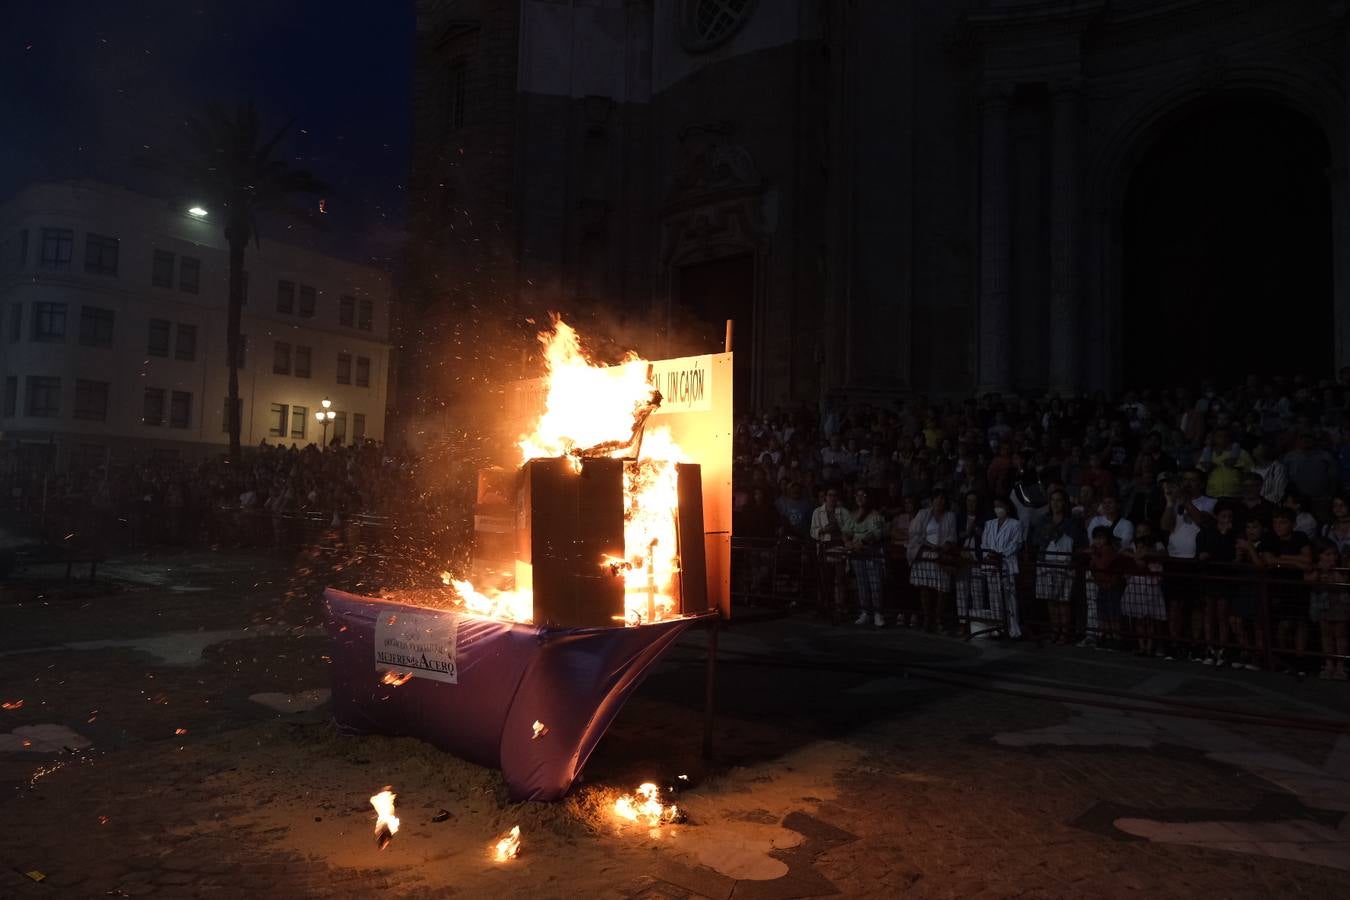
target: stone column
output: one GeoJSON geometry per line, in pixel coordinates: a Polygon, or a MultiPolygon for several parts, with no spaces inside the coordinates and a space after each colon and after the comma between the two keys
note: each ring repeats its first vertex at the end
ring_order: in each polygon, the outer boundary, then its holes
{"type": "MultiPolygon", "coordinates": [[[[1346,93],[1340,154],[1336,159],[1335,140],[1332,140],[1332,167],[1330,185],[1333,214],[1333,327],[1334,335],[1333,352],[1336,375],[1342,367],[1350,366],[1350,245],[1346,244],[1350,236],[1350,93],[1346,93]]],[[[1350,86],[1350,15],[1342,18],[1343,36],[1343,60],[1342,71],[1345,84],[1350,86]]]]}
{"type": "Polygon", "coordinates": [[[1062,393],[1076,393],[1081,387],[1082,368],[1080,351],[1083,337],[1080,325],[1082,303],[1079,275],[1079,175],[1077,167],[1077,138],[1079,85],[1076,80],[1052,84],[1052,152],[1051,238],[1050,371],[1051,388],[1062,393]]]}
{"type": "Polygon", "coordinates": [[[1011,385],[1012,316],[1010,290],[1010,214],[1008,170],[1008,108],[1011,89],[1006,85],[986,85],[982,91],[981,106],[982,171],[980,208],[981,230],[981,282],[979,344],[979,388],[981,393],[1008,391],[1011,385]]]}

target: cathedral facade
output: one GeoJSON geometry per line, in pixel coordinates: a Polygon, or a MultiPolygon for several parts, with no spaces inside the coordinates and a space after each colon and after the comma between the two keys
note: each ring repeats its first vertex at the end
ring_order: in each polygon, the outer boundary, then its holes
{"type": "Polygon", "coordinates": [[[1347,4],[1308,0],[419,0],[407,298],[428,339],[473,317],[583,309],[636,336],[643,352],[662,355],[720,350],[725,319],[735,319],[738,406],[748,409],[843,395],[867,397],[1025,390],[1089,391],[1184,376],[1201,352],[1219,378],[1281,366],[1325,374],[1350,362],[1350,222],[1347,4]]]}

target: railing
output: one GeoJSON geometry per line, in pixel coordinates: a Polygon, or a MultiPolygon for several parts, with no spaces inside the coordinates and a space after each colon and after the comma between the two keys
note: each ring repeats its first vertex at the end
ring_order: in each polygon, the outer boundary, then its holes
{"type": "MultiPolygon", "coordinates": [[[[1350,569],[1331,570],[1325,581],[1309,581],[1299,568],[1124,557],[1120,570],[1094,573],[1087,554],[1019,553],[1014,562],[972,548],[946,552],[924,547],[911,564],[901,546],[888,543],[879,552],[885,563],[882,612],[887,622],[977,638],[990,635],[1019,636],[1043,642],[1079,642],[1096,646],[1111,645],[1141,653],[1222,660],[1223,664],[1308,672],[1310,662],[1350,661],[1344,642],[1345,624],[1338,619],[1350,609],[1350,569]],[[1319,621],[1329,617],[1328,642],[1323,640],[1319,621]]],[[[878,559],[877,551],[860,555],[843,549],[824,550],[813,542],[799,539],[760,540],[732,539],[732,601],[736,605],[808,606],[838,622],[857,610],[857,558],[878,559]]]]}

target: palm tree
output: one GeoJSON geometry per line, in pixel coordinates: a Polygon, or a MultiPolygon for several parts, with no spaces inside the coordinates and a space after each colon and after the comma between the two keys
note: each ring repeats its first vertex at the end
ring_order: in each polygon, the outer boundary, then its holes
{"type": "Polygon", "coordinates": [[[276,153],[293,120],[264,141],[256,108],[251,101],[239,104],[233,111],[213,106],[204,116],[189,118],[186,123],[189,140],[188,154],[168,165],[214,216],[218,209],[229,248],[229,279],[227,327],[228,381],[227,414],[230,460],[238,460],[240,453],[240,410],[238,382],[241,316],[245,290],[244,271],[245,251],[250,241],[258,242],[258,218],[261,213],[299,214],[291,204],[296,195],[321,193],[327,187],[307,170],[293,169],[276,153]]]}

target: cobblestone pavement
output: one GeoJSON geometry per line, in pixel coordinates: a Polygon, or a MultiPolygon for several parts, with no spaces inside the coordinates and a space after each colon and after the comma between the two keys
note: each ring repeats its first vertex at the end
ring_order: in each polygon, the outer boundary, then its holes
{"type": "Polygon", "coordinates": [[[637,692],[591,760],[583,783],[558,804],[510,804],[499,776],[407,739],[338,736],[328,723],[326,641],[315,628],[315,597],[296,586],[294,561],[240,556],[181,556],[118,562],[89,590],[7,592],[0,606],[0,849],[0,897],[629,897],[1190,897],[1350,896],[1350,739],[1334,729],[1350,707],[1346,686],[1075,651],[931,638],[893,630],[830,628],[804,617],[736,624],[722,632],[715,759],[702,761],[703,637],[689,635],[637,692]],[[653,830],[619,825],[609,811],[615,796],[647,778],[678,786],[689,823],[653,830]],[[370,796],[388,783],[397,792],[402,828],[386,850],[375,847],[370,796]],[[522,827],[521,858],[499,864],[489,848],[512,824],[522,827]],[[1330,729],[1271,727],[1234,712],[1321,719],[1330,729]]]}

